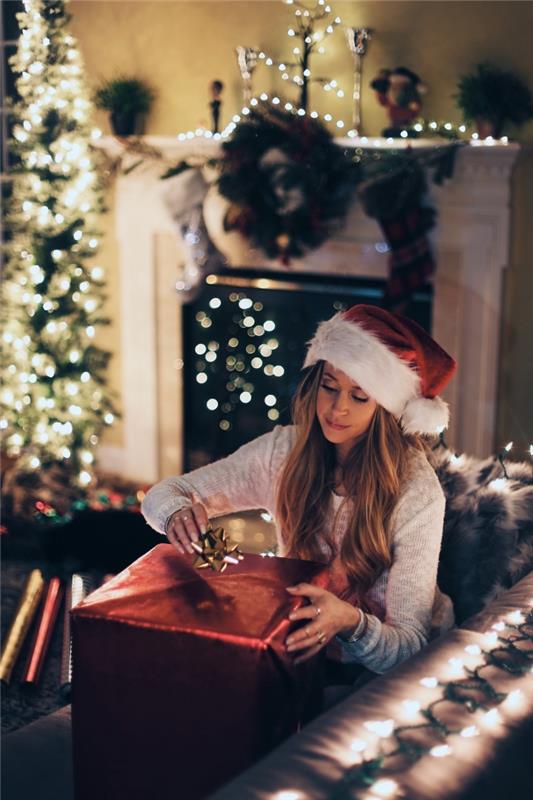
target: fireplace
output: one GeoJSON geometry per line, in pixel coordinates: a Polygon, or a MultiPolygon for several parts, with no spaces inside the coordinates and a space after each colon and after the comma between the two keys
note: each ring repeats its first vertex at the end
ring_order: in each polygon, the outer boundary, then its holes
{"type": "MultiPolygon", "coordinates": [[[[152,482],[166,475],[180,473],[194,458],[184,451],[185,435],[184,380],[191,361],[183,339],[183,319],[189,312],[174,291],[184,258],[162,198],[161,167],[156,165],[119,177],[116,188],[116,234],[119,246],[122,399],[124,440],[121,447],[102,446],[99,455],[101,464],[134,480],[152,482]]],[[[438,211],[438,225],[433,235],[438,267],[433,283],[433,303],[427,322],[432,334],[459,363],[458,374],[442,394],[452,411],[447,440],[455,449],[483,457],[494,451],[503,273],[508,261],[510,210],[510,175],[520,146],[512,144],[477,145],[465,145],[458,154],[453,180],[440,187],[432,187],[432,199],[438,211]]],[[[229,263],[244,276],[248,268],[263,270],[270,280],[299,280],[302,274],[335,284],[337,280],[378,286],[387,276],[387,257],[380,228],[355,205],[351,210],[343,230],[319,249],[292,265],[289,273],[256,253],[251,261],[250,252],[230,254],[229,263]]],[[[218,143],[200,139],[185,142],[159,137],[147,137],[147,144],[160,148],[168,158],[177,162],[183,157],[216,155],[218,143]]],[[[112,151],[121,146],[116,140],[103,140],[102,146],[112,151]]],[[[384,140],[371,140],[367,146],[388,146],[384,140]]],[[[343,146],[362,146],[361,142],[342,140],[343,146]]],[[[416,146],[436,146],[431,142],[419,142],[416,146]]]]}
{"type": "MultiPolygon", "coordinates": [[[[195,299],[183,307],[183,352],[189,356],[183,359],[184,469],[188,471],[229,454],[251,439],[268,431],[276,424],[289,424],[291,399],[299,382],[306,349],[305,344],[312,336],[319,322],[356,303],[365,303],[383,306],[384,281],[380,279],[353,278],[303,273],[293,274],[244,269],[227,269],[219,274],[210,274],[195,299]]],[[[408,314],[427,330],[431,330],[431,309],[432,287],[428,286],[414,295],[408,314]]]]}

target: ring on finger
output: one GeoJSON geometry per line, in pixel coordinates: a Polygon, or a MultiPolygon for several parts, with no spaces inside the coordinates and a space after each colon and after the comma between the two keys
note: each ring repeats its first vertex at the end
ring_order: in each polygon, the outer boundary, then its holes
{"type": "Polygon", "coordinates": [[[306,637],[309,637],[311,634],[310,628],[309,627],[305,627],[304,630],[306,637]]]}
{"type": "Polygon", "coordinates": [[[315,605],[315,616],[319,616],[321,612],[321,608],[317,605],[316,607],[315,605]]]}
{"type": "Polygon", "coordinates": [[[317,630],[317,639],[319,643],[319,644],[323,644],[326,640],[326,636],[323,631],[319,630],[318,632],[317,630]]]}

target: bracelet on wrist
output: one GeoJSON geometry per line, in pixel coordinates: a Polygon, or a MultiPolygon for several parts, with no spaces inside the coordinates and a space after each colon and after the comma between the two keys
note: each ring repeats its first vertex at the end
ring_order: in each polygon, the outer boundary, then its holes
{"type": "Polygon", "coordinates": [[[340,637],[343,642],[353,643],[361,639],[365,634],[367,630],[368,624],[368,619],[366,614],[359,608],[360,615],[360,619],[356,626],[351,631],[348,635],[341,635],[340,637]]]}

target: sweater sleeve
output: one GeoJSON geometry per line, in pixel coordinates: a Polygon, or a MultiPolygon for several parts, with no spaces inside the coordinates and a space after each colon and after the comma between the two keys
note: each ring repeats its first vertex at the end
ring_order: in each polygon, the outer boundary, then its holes
{"type": "Polygon", "coordinates": [[[341,648],[342,661],[357,662],[377,673],[384,673],[418,651],[427,643],[431,624],[431,614],[435,595],[437,571],[443,528],[445,499],[435,476],[435,483],[431,498],[418,510],[413,510],[408,518],[396,530],[393,539],[393,560],[388,577],[385,599],[386,614],[383,622],[375,615],[367,614],[368,626],[363,637],[355,642],[346,642],[336,638],[341,648]]]}
{"type": "Polygon", "coordinates": [[[183,475],[166,478],[153,486],[143,500],[141,510],[148,524],[158,532],[165,533],[167,520],[174,512],[199,501],[205,506],[209,517],[215,517],[238,511],[260,508],[268,508],[271,500],[275,468],[279,459],[289,447],[290,436],[287,428],[276,426],[272,431],[249,442],[227,457],[183,475]]]}

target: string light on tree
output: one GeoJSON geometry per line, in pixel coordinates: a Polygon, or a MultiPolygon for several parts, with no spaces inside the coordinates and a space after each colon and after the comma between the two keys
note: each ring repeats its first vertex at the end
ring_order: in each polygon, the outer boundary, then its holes
{"type": "Polygon", "coordinates": [[[24,0],[24,11],[17,15],[21,29],[17,52],[12,58],[20,99],[13,108],[13,150],[19,158],[18,170],[12,174],[6,221],[9,236],[2,297],[5,315],[0,367],[3,385],[8,390],[3,418],[7,454],[16,460],[14,470],[23,474],[61,463],[81,489],[92,481],[93,452],[101,428],[113,421],[112,405],[105,388],[105,371],[109,354],[94,345],[95,332],[105,321],[102,316],[104,268],[88,264],[98,248],[97,218],[103,207],[90,146],[100,133],[90,130],[90,103],[81,77],[82,67],[76,43],[67,30],[68,17],[65,0],[24,0]]]}

